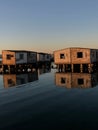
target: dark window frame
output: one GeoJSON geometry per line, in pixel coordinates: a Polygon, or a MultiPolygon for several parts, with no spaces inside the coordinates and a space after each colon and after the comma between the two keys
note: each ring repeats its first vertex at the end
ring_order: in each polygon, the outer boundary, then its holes
{"type": "Polygon", "coordinates": [[[7,60],[10,60],[11,59],[11,55],[9,54],[7,54],[6,57],[7,60]]]}
{"type": "Polygon", "coordinates": [[[77,52],[77,58],[83,58],[83,52],[77,52]]]}
{"type": "Polygon", "coordinates": [[[48,54],[47,57],[48,60],[50,58],[48,54]]]}
{"type": "Polygon", "coordinates": [[[24,54],[21,54],[19,55],[20,59],[24,59],[24,54]]]}
{"type": "Polygon", "coordinates": [[[65,54],[63,53],[60,54],[60,59],[65,59],[65,54]]]}

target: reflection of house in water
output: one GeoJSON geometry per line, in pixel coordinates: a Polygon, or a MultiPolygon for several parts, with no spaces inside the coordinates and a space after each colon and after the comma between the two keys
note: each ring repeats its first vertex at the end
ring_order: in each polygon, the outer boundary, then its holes
{"type": "Polygon", "coordinates": [[[55,73],[55,84],[58,86],[69,88],[87,88],[94,87],[96,84],[97,86],[98,76],[97,74],[91,74],[87,73],[89,74],[85,73],[57,73],[59,72],[55,73]]]}
{"type": "Polygon", "coordinates": [[[39,68],[38,71],[38,75],[44,74],[45,73],[49,73],[51,70],[51,68],[45,68],[47,67],[43,68],[39,68]]]}
{"type": "Polygon", "coordinates": [[[19,74],[18,75],[14,74],[4,74],[3,77],[4,86],[5,88],[12,87],[16,85],[27,84],[25,83],[32,82],[38,80],[38,73],[39,72],[35,71],[33,73],[19,74]]]}

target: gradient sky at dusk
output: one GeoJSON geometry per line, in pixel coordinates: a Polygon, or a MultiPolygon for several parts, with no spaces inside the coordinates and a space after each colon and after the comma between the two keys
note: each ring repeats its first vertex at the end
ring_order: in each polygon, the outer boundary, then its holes
{"type": "Polygon", "coordinates": [[[51,52],[55,50],[61,49],[69,47],[83,47],[98,48],[98,0],[0,0],[0,53],[2,51],[1,50],[10,49],[16,49],[29,50],[51,52]]]}

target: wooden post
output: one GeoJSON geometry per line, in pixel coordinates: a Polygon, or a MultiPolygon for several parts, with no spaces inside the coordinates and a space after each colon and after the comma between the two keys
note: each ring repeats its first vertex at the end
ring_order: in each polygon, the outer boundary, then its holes
{"type": "Polygon", "coordinates": [[[91,64],[88,64],[88,72],[91,73],[91,64]]]}

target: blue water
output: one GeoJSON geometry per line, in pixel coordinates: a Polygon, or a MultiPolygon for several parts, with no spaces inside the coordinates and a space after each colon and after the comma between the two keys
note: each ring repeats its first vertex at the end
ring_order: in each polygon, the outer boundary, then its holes
{"type": "Polygon", "coordinates": [[[17,130],[21,129],[32,130],[38,130],[40,129],[45,130],[50,129],[48,130],[56,129],[63,130],[61,129],[68,130],[72,129],[85,130],[96,130],[98,127],[98,85],[84,89],[79,87],[80,88],[72,88],[68,89],[67,87],[56,85],[55,72],[55,70],[51,70],[50,72],[42,74],[38,76],[38,79],[34,80],[25,84],[21,84],[9,87],[4,87],[4,80],[2,74],[0,77],[0,126],[0,130],[17,130]]]}

